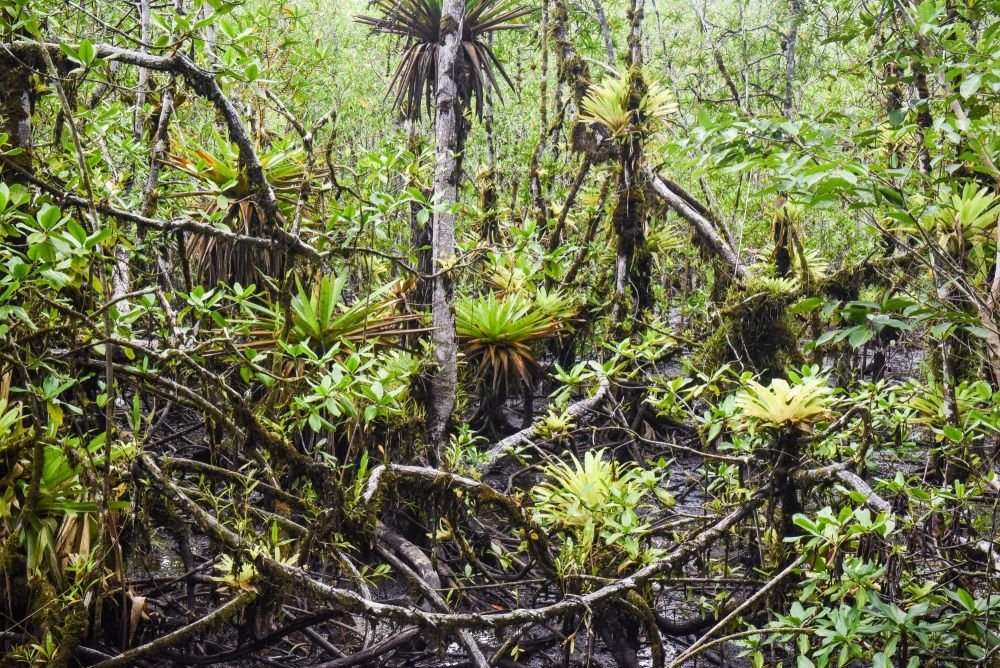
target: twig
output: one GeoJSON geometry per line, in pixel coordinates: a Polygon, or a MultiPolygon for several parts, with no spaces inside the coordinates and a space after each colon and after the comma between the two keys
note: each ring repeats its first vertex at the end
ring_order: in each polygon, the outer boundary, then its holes
{"type": "Polygon", "coordinates": [[[680,656],[671,663],[668,668],[679,668],[683,663],[697,654],[706,645],[709,638],[728,624],[739,614],[776,587],[780,582],[805,561],[806,555],[803,554],[775,576],[764,586],[723,618],[680,656]]]}

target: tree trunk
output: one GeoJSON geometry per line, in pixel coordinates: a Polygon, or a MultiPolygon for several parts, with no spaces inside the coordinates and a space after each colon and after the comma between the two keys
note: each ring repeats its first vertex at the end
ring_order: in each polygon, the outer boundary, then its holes
{"type": "MultiPolygon", "coordinates": [[[[500,234],[498,214],[498,192],[492,97],[492,85],[487,81],[485,86],[488,93],[484,96],[483,113],[483,127],[485,131],[486,167],[480,172],[478,180],[480,203],[480,212],[483,217],[481,231],[481,238],[488,243],[497,243],[500,239],[500,234]]],[[[493,37],[490,33],[488,42],[492,47],[493,37]]]]}
{"type": "Polygon", "coordinates": [[[532,206],[532,214],[540,231],[545,229],[548,218],[548,208],[544,200],[544,194],[539,174],[540,159],[545,150],[546,143],[548,136],[548,116],[547,112],[548,100],[549,56],[549,0],[543,0],[541,10],[541,74],[539,84],[539,113],[540,119],[538,136],[529,161],[528,176],[532,206]]]}
{"type": "MultiPolygon", "coordinates": [[[[118,310],[124,314],[129,313],[131,309],[129,301],[125,297],[131,290],[131,270],[129,262],[131,250],[128,244],[117,243],[115,250],[115,262],[112,274],[113,299],[116,301],[118,310]]],[[[133,112],[133,138],[137,146],[142,143],[145,124],[145,107],[149,82],[149,70],[144,67],[137,67],[138,80],[135,96],[135,106],[133,112]]],[[[151,22],[149,0],[136,0],[135,4],[139,18],[140,33],[139,38],[139,51],[144,54],[148,52],[148,48],[151,22]]],[[[126,224],[123,229],[124,237],[130,239],[135,238],[135,224],[126,224]]],[[[130,178],[129,190],[134,184],[130,178]]]]}
{"type": "MultiPolygon", "coordinates": [[[[635,301],[634,308],[628,316],[637,316],[651,306],[650,275],[650,265],[645,238],[645,199],[640,178],[640,168],[643,150],[643,142],[640,133],[635,133],[621,148],[621,161],[619,173],[618,202],[613,218],[617,241],[614,319],[618,326],[624,324],[626,316],[622,311],[625,300],[626,286],[630,287],[635,301]]],[[[647,92],[642,73],[641,27],[645,0],[632,0],[629,12],[630,24],[628,61],[630,81],[628,107],[634,113],[638,113],[641,101],[647,92]]]]}
{"type": "Polygon", "coordinates": [[[455,326],[453,273],[449,269],[455,260],[455,214],[451,207],[457,202],[460,173],[460,153],[464,136],[463,117],[458,89],[461,73],[461,40],[465,6],[464,0],[445,0],[442,9],[440,32],[441,41],[438,59],[438,78],[436,96],[436,165],[434,179],[434,201],[438,209],[433,216],[432,237],[432,252],[434,276],[432,291],[432,338],[436,367],[431,383],[431,395],[428,410],[428,442],[440,456],[447,442],[449,422],[454,409],[457,378],[457,340],[455,326]]]}
{"type": "Polygon", "coordinates": [[[799,18],[801,9],[799,0],[790,0],[788,19],[789,23],[788,32],[784,37],[785,57],[785,87],[783,103],[783,114],[785,118],[790,118],[794,107],[794,84],[796,73],[796,48],[799,18]]]}
{"type": "MultiPolygon", "coordinates": [[[[31,99],[32,84],[29,70],[18,58],[0,53],[0,134],[7,134],[7,150],[12,148],[21,150],[20,154],[6,158],[10,162],[27,171],[32,171],[31,110],[32,106],[31,99]]],[[[12,169],[5,169],[0,163],[0,180],[8,184],[23,183],[27,180],[25,176],[12,169]]]]}
{"type": "Polygon", "coordinates": [[[629,66],[633,68],[641,68],[642,64],[641,37],[641,29],[644,16],[644,0],[631,0],[630,9],[628,15],[631,22],[629,40],[629,66]]]}
{"type": "MultiPolygon", "coordinates": [[[[426,209],[421,202],[412,199],[409,208],[411,244],[417,256],[417,269],[421,275],[417,277],[417,282],[412,294],[411,301],[417,309],[426,310],[431,300],[431,280],[424,277],[433,274],[433,265],[431,255],[431,223],[421,219],[421,213],[426,209]]],[[[416,120],[409,119],[405,121],[408,149],[417,161],[422,152],[423,148],[419,125],[416,120]]],[[[414,173],[407,185],[411,187],[420,187],[419,179],[414,173]]],[[[424,196],[429,196],[426,187],[421,187],[424,196]]]]}
{"type": "Polygon", "coordinates": [[[569,13],[566,0],[553,0],[550,17],[551,25],[550,29],[552,40],[555,50],[558,78],[569,86],[575,106],[581,109],[581,104],[588,91],[591,84],[588,67],[579,54],[569,35],[569,13]]]}

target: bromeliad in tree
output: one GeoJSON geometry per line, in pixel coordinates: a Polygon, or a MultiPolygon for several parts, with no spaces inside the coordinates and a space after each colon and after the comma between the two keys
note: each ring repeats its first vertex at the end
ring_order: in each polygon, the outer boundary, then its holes
{"type": "MultiPolygon", "coordinates": [[[[380,16],[359,16],[357,21],[371,26],[375,32],[405,37],[405,50],[390,84],[390,91],[395,90],[395,104],[409,120],[417,120],[425,109],[429,114],[433,107],[432,99],[437,89],[437,69],[442,9],[442,0],[375,0],[371,4],[379,10],[380,16]]],[[[468,109],[474,97],[476,114],[481,118],[484,98],[493,90],[499,90],[496,73],[513,89],[513,85],[501,63],[485,39],[492,32],[522,29],[527,26],[514,22],[534,10],[517,4],[516,0],[467,0],[462,39],[464,57],[461,62],[465,76],[459,77],[462,107],[468,109]]]]}

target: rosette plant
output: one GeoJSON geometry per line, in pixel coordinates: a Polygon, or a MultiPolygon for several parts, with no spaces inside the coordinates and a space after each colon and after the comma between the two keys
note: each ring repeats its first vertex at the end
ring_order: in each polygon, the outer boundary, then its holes
{"type": "MultiPolygon", "coordinates": [[[[443,0],[376,0],[370,4],[379,11],[380,16],[358,16],[357,21],[372,27],[375,32],[404,38],[403,53],[390,84],[390,91],[395,91],[394,103],[408,119],[417,120],[425,110],[429,113],[433,108],[433,97],[437,88],[437,68],[443,0]]],[[[466,10],[463,25],[462,44],[464,57],[461,62],[465,76],[459,76],[462,107],[467,109],[474,98],[477,116],[481,117],[484,99],[493,91],[499,91],[497,75],[513,89],[513,85],[503,66],[487,40],[489,35],[500,31],[521,29],[527,26],[514,21],[534,11],[528,7],[521,6],[514,0],[466,0],[466,10]]]]}
{"type": "Polygon", "coordinates": [[[480,383],[481,405],[472,422],[485,423],[486,427],[505,429],[507,425],[502,415],[502,406],[513,387],[531,388],[538,379],[541,368],[532,347],[534,343],[557,336],[564,328],[564,323],[572,317],[574,308],[569,299],[559,292],[538,291],[532,296],[518,291],[500,297],[492,291],[484,296],[463,299],[456,305],[456,328],[463,355],[476,366],[480,383]]]}

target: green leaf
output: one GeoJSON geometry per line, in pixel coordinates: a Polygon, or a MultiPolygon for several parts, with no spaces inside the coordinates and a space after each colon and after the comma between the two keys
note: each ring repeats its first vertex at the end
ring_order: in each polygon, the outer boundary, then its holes
{"type": "Polygon", "coordinates": [[[968,325],[964,329],[973,335],[980,338],[985,339],[989,338],[990,334],[989,330],[985,328],[980,326],[968,325]]]}
{"type": "Polygon", "coordinates": [[[823,300],[819,297],[809,297],[801,300],[790,308],[789,309],[789,313],[795,314],[808,313],[813,311],[823,304],[823,300]]]}
{"type": "Polygon", "coordinates": [[[964,434],[962,430],[952,425],[945,425],[942,429],[943,434],[952,442],[959,443],[963,440],[964,434]]]}
{"type": "Polygon", "coordinates": [[[793,523],[797,526],[805,530],[810,533],[818,533],[819,529],[817,524],[805,515],[798,514],[793,517],[793,523]]]}
{"type": "Polygon", "coordinates": [[[962,605],[966,610],[971,612],[975,610],[975,599],[968,591],[963,588],[959,588],[953,592],[948,592],[950,596],[962,605]]]}
{"type": "Polygon", "coordinates": [[[960,86],[959,92],[963,98],[968,98],[973,95],[979,90],[982,80],[981,74],[977,73],[973,73],[964,78],[960,86]]]}
{"type": "Polygon", "coordinates": [[[89,66],[92,64],[96,57],[96,51],[94,46],[90,41],[85,39],[80,43],[78,53],[79,59],[84,65],[89,66]]]}
{"type": "Polygon", "coordinates": [[[820,337],[816,339],[815,345],[818,347],[823,345],[829,342],[839,335],[842,334],[843,330],[837,329],[825,331],[820,337]]]}
{"type": "Polygon", "coordinates": [[[930,330],[935,339],[941,339],[948,335],[953,325],[948,322],[934,324],[930,330]]]}
{"type": "Polygon", "coordinates": [[[59,46],[61,51],[71,60],[75,62],[80,62],[80,60],[76,50],[64,43],[60,43],[59,46]]]}
{"type": "Polygon", "coordinates": [[[874,333],[872,330],[866,327],[856,327],[851,333],[848,340],[851,346],[856,349],[860,347],[869,341],[873,337],[874,333]]]}

